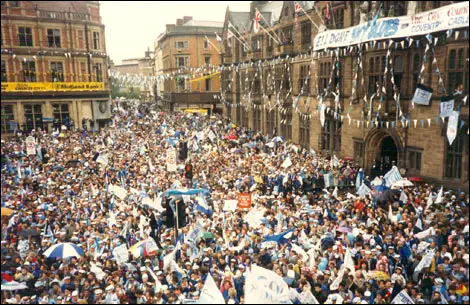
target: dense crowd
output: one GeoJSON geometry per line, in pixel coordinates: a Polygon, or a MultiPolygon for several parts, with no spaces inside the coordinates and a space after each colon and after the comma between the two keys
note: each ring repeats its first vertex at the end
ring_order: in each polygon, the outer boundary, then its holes
{"type": "Polygon", "coordinates": [[[97,132],[67,128],[49,133],[34,130],[31,134],[37,141],[36,154],[28,156],[24,140],[27,135],[19,133],[10,138],[2,138],[2,208],[12,209],[15,213],[2,217],[1,255],[2,303],[41,304],[142,304],[146,303],[167,304],[196,303],[199,299],[210,273],[227,304],[243,304],[246,296],[245,281],[252,266],[256,265],[276,273],[289,287],[289,300],[293,303],[305,302],[306,295],[323,304],[387,304],[404,292],[414,303],[469,304],[469,266],[468,195],[423,183],[401,188],[388,188],[381,177],[367,177],[354,161],[338,158],[302,148],[278,137],[272,139],[228,122],[217,116],[197,116],[179,113],[139,113],[133,109],[125,110],[117,106],[111,125],[97,132]],[[72,243],[84,252],[76,257],[52,257],[44,254],[47,249],[61,243],[72,243]],[[169,226],[169,199],[182,207],[186,217],[178,229],[169,226]],[[251,209],[225,208],[228,200],[237,200],[240,194],[251,194],[251,209]],[[176,172],[167,170],[167,148],[176,147],[179,160],[176,172]],[[166,190],[185,189],[207,190],[199,194],[165,197],[166,190]],[[156,249],[144,248],[141,252],[131,250],[140,241],[155,241],[156,249]],[[124,245],[129,249],[129,259],[116,258],[114,250],[124,245]],[[356,194],[362,183],[372,191],[367,194],[356,194]],[[126,196],[117,196],[113,191],[114,186],[126,190],[126,196]],[[8,291],[5,287],[16,282],[26,286],[8,291]],[[185,165],[191,163],[193,176],[187,179],[185,165]]]}

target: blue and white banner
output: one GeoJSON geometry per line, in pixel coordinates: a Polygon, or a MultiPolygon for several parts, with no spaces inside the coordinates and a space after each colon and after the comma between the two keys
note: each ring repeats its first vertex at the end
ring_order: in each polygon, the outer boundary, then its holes
{"type": "Polygon", "coordinates": [[[391,302],[391,304],[415,304],[414,302],[408,294],[407,294],[405,290],[402,290],[399,294],[395,296],[395,297],[391,302]]]}
{"type": "Polygon", "coordinates": [[[245,304],[290,304],[289,288],[286,282],[278,275],[273,271],[254,265],[253,265],[250,271],[247,272],[245,288],[245,304]]]}
{"type": "Polygon", "coordinates": [[[371,41],[388,39],[405,38],[416,36],[424,36],[431,33],[446,31],[450,29],[469,28],[469,4],[466,0],[465,2],[456,3],[411,16],[407,16],[384,18],[370,21],[366,23],[340,30],[331,30],[316,34],[313,45],[313,50],[317,51],[329,48],[345,47],[371,41]]]}
{"type": "Polygon", "coordinates": [[[388,187],[392,186],[395,183],[403,179],[400,173],[398,168],[395,166],[393,166],[391,170],[385,174],[384,178],[383,178],[385,181],[385,185],[388,187]]]}

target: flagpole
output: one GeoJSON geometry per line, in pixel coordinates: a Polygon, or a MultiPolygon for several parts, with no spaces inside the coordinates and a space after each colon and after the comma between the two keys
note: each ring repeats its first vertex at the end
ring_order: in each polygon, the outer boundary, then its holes
{"type": "Polygon", "coordinates": [[[260,23],[259,26],[259,27],[263,30],[274,40],[279,44],[281,44],[281,42],[275,38],[262,26],[261,25],[260,23]]]}
{"type": "Polygon", "coordinates": [[[249,46],[246,42],[246,44],[235,35],[232,36],[235,37],[237,40],[238,41],[244,46],[251,50],[251,46],[250,48],[249,46]]]}
{"type": "Polygon", "coordinates": [[[250,49],[252,48],[250,47],[249,47],[248,43],[244,38],[243,40],[243,36],[229,21],[229,27],[233,28],[235,31],[240,37],[241,38],[239,38],[234,35],[241,43],[240,39],[242,39],[244,43],[243,42],[244,46],[246,43],[246,46],[250,49]]]}
{"type": "MultiPolygon", "coordinates": [[[[259,14],[261,17],[266,23],[271,30],[272,30],[272,29],[269,24],[269,23],[259,11],[260,10],[256,9],[259,13],[259,14]]],[[[280,44],[281,39],[279,37],[273,29],[273,33],[276,37],[279,44],[280,44]]],[[[261,25],[261,24],[258,25],[262,28],[264,28],[261,25]]],[[[266,31],[265,29],[266,33],[270,34],[266,31]]]]}
{"type": "Polygon", "coordinates": [[[313,6],[317,14],[320,18],[321,23],[325,26],[326,29],[327,27],[323,20],[322,16],[319,12],[315,4],[313,6]]]}
{"type": "Polygon", "coordinates": [[[210,44],[214,47],[219,54],[221,54],[220,50],[209,40],[207,36],[205,36],[206,39],[209,43],[210,44]]]}
{"type": "Polygon", "coordinates": [[[320,30],[320,28],[318,26],[311,18],[299,3],[299,7],[300,7],[302,11],[305,15],[311,22],[315,27],[319,32],[320,30]]]}
{"type": "Polygon", "coordinates": [[[334,28],[336,29],[336,24],[334,15],[333,8],[330,2],[327,2],[327,6],[330,6],[331,10],[331,13],[333,21],[334,28]]]}

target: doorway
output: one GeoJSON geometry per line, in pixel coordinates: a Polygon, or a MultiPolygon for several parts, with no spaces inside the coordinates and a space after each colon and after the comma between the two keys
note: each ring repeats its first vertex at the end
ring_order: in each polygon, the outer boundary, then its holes
{"type": "Polygon", "coordinates": [[[383,175],[389,171],[392,167],[397,165],[398,155],[397,147],[392,137],[388,136],[382,139],[380,146],[380,174],[383,175]]]}

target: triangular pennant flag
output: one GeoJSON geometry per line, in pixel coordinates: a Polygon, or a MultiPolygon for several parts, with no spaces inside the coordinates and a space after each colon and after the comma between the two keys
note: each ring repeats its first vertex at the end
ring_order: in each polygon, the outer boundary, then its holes
{"type": "Polygon", "coordinates": [[[428,127],[432,126],[431,125],[431,118],[429,118],[427,119],[428,123],[428,127]]]}

